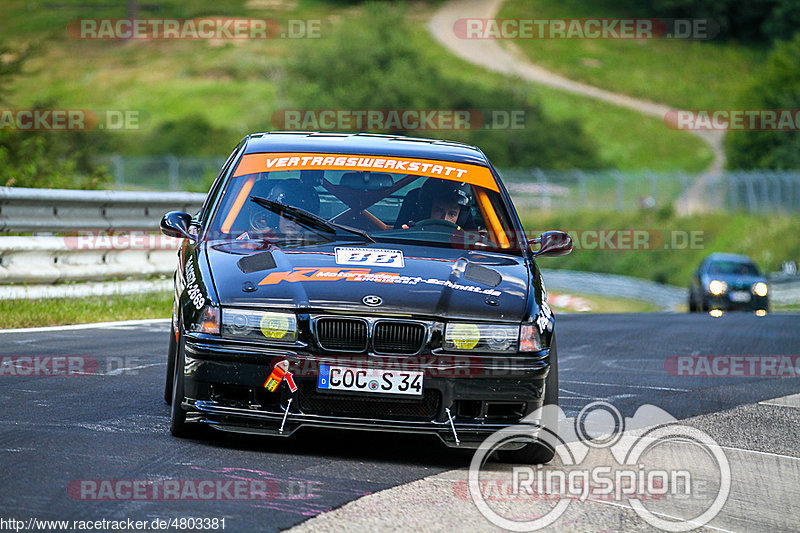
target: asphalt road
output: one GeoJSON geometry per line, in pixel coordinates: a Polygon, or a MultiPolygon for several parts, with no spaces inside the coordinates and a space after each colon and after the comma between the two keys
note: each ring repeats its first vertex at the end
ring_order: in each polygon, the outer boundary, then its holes
{"type": "MultiPolygon", "coordinates": [[[[106,327],[0,333],[0,358],[27,356],[46,357],[67,356],[85,366],[86,374],[75,376],[22,376],[0,373],[0,518],[67,520],[142,520],[188,517],[225,518],[225,531],[271,531],[285,529],[369,494],[462,467],[468,459],[443,447],[431,437],[305,430],[288,439],[219,435],[200,441],[175,439],[168,434],[169,410],[162,398],[168,328],[167,322],[106,327]],[[272,497],[253,500],[131,499],[118,481],[188,480],[213,482],[223,497],[231,493],[219,488],[225,482],[268,482],[272,497]],[[103,481],[119,492],[103,493],[103,481]]],[[[591,401],[609,401],[628,417],[642,404],[654,404],[680,419],[691,419],[712,429],[719,445],[800,458],[797,407],[774,405],[768,418],[748,411],[750,405],[800,392],[800,379],[788,377],[702,377],[669,375],[670,356],[800,355],[800,318],[796,315],[727,315],[718,319],[703,315],[646,314],[638,315],[565,315],[558,318],[562,407],[570,417],[591,401]]]]}

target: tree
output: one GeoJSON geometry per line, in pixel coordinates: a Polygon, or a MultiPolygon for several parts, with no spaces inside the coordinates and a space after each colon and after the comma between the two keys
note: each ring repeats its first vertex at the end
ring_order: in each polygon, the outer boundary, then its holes
{"type": "MultiPolygon", "coordinates": [[[[800,32],[790,41],[778,42],[769,56],[762,73],[757,77],[757,81],[742,98],[748,107],[767,110],[800,110],[800,32]]],[[[726,137],[726,150],[729,168],[736,169],[762,168],[767,169],[800,169],[800,131],[731,131],[726,137]]]]}

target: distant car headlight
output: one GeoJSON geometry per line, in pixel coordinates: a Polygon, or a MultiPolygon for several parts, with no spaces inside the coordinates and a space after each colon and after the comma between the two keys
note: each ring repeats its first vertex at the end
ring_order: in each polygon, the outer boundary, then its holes
{"type": "Polygon", "coordinates": [[[709,284],[709,292],[713,295],[720,295],[726,292],[727,288],[727,284],[723,281],[717,280],[712,280],[709,284]]]}
{"type": "Polygon", "coordinates": [[[758,296],[763,297],[768,294],[768,287],[766,283],[762,282],[758,282],[752,286],[752,292],[758,296]]]}
{"type": "Polygon", "coordinates": [[[297,338],[297,320],[294,314],[286,313],[223,308],[222,313],[222,336],[253,339],[274,342],[295,342],[297,338]]]}
{"type": "Polygon", "coordinates": [[[519,326],[496,324],[466,323],[448,323],[445,329],[444,342],[444,349],[452,351],[485,351],[502,353],[517,352],[519,332],[519,326]]]}

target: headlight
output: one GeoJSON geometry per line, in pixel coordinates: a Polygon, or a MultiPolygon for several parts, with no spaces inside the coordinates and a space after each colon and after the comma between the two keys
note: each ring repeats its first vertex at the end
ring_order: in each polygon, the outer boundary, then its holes
{"type": "Polygon", "coordinates": [[[195,324],[191,327],[191,331],[218,335],[220,331],[220,311],[218,308],[211,306],[206,306],[203,310],[195,324]]]}
{"type": "Polygon", "coordinates": [[[752,292],[758,296],[763,297],[768,294],[768,287],[766,283],[762,282],[758,282],[752,286],[752,292]]]}
{"type": "Polygon", "coordinates": [[[470,323],[451,323],[446,326],[444,338],[444,349],[454,351],[464,351],[517,352],[519,327],[510,325],[470,323]]]}
{"type": "Polygon", "coordinates": [[[223,336],[257,339],[278,342],[295,342],[297,338],[297,321],[294,314],[285,313],[246,310],[225,308],[222,312],[222,332],[223,336]]]}
{"type": "Polygon", "coordinates": [[[712,280],[709,284],[709,292],[713,295],[719,295],[723,294],[727,290],[727,286],[725,282],[717,280],[712,280]]]}

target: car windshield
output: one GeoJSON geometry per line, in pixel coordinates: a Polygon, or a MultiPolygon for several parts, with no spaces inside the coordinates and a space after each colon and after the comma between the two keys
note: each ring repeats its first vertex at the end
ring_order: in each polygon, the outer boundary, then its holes
{"type": "MultiPolygon", "coordinates": [[[[403,169],[416,173],[326,168],[318,160],[315,166],[310,156],[306,168],[260,172],[251,172],[259,167],[263,168],[280,154],[251,154],[243,157],[217,202],[218,207],[209,228],[209,234],[218,239],[251,239],[304,244],[337,240],[362,240],[366,238],[341,227],[359,230],[378,242],[400,242],[450,247],[514,251],[515,233],[494,178],[487,167],[432,161],[424,164],[429,172],[423,172],[422,165],[402,165],[403,169]],[[272,202],[294,207],[321,218],[339,228],[336,232],[324,231],[285,215],[272,202]]],[[[350,159],[358,169],[377,158],[329,156],[319,155],[316,160],[350,159]]],[[[287,156],[282,163],[302,158],[287,156]]]]}
{"type": "Polygon", "coordinates": [[[711,274],[746,275],[757,276],[760,275],[757,268],[754,264],[749,263],[734,261],[714,261],[709,266],[708,273],[711,274]]]}

